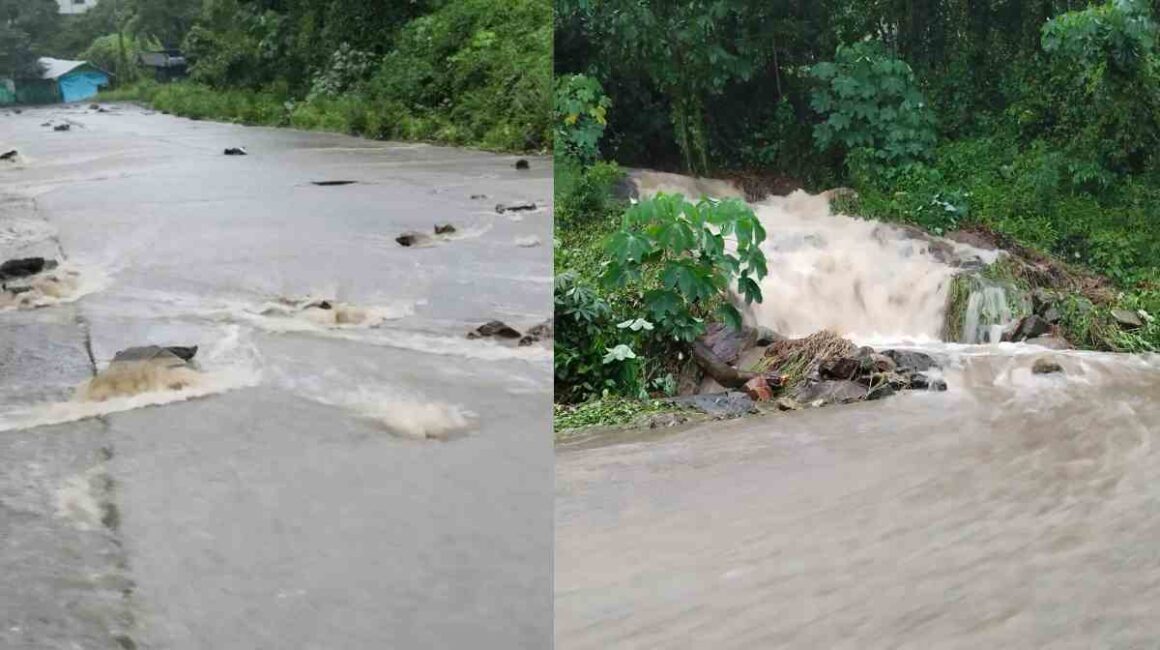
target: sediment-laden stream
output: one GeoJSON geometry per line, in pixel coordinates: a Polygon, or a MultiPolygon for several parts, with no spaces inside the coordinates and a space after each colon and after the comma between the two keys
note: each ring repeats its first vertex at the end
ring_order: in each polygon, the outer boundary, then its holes
{"type": "MultiPolygon", "coordinates": [[[[884,400],[701,425],[672,435],[613,438],[560,449],[557,457],[556,640],[560,650],[619,648],[1132,648],[1149,646],[1160,634],[1153,612],[1160,606],[1160,525],[1152,514],[1160,505],[1160,455],[1152,445],[1160,427],[1160,357],[1051,350],[1022,342],[972,345],[939,341],[949,279],[956,272],[989,261],[987,252],[926,241],[898,228],[827,215],[824,203],[799,194],[754,206],[771,237],[765,246],[771,274],[762,285],[767,301],[748,317],[793,336],[828,326],[858,342],[921,350],[941,361],[947,392],[913,391],[884,400]],[[1045,356],[1060,364],[1061,373],[1033,375],[1032,364],[1045,356]]],[[[690,191],[687,183],[651,181],[653,187],[690,191]]]]}
{"type": "Polygon", "coordinates": [[[0,306],[0,576],[0,648],[222,648],[545,647],[551,642],[551,552],[550,341],[525,346],[465,338],[478,324],[499,319],[524,330],[550,315],[550,247],[519,247],[518,237],[551,238],[551,161],[533,157],[530,171],[515,170],[513,157],[415,144],[380,143],[341,136],[188,121],[125,105],[101,113],[77,106],[0,113],[0,143],[21,153],[16,161],[0,163],[0,260],[38,256],[56,261],[77,285],[58,297],[56,281],[34,302],[27,278],[8,284],[17,300],[0,306]],[[200,346],[188,367],[115,364],[117,352],[141,345],[200,346]],[[399,233],[451,223],[463,234],[431,248],[406,248],[393,241],[399,233]],[[496,202],[535,201],[539,208],[514,217],[494,211],[496,202]],[[40,126],[64,118],[74,124],[67,133],[40,126]],[[222,156],[233,146],[245,146],[248,156],[222,156]]]}

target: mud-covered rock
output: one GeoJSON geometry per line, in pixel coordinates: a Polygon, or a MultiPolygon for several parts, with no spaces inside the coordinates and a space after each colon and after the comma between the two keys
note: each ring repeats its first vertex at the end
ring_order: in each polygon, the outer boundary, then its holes
{"type": "Polygon", "coordinates": [[[947,385],[945,381],[939,378],[932,378],[922,373],[914,372],[909,375],[909,388],[915,390],[947,391],[947,385]]]}
{"type": "Polygon", "coordinates": [[[705,394],[673,398],[668,401],[672,403],[689,407],[715,417],[738,417],[756,411],[755,402],[743,392],[729,391],[729,392],[705,394]]]}
{"type": "Polygon", "coordinates": [[[895,364],[898,371],[911,371],[922,372],[938,366],[934,358],[927,354],[915,351],[890,349],[882,352],[883,355],[891,359],[895,364]]]}
{"type": "Polygon", "coordinates": [[[47,260],[42,257],[31,257],[8,260],[0,264],[0,281],[4,281],[32,276],[47,270],[55,269],[58,263],[54,260],[47,260]]]}
{"type": "Polygon", "coordinates": [[[146,346],[133,347],[117,352],[112,362],[151,361],[169,361],[181,364],[191,361],[198,351],[198,346],[161,346],[152,345],[146,346]]]}
{"type": "Polygon", "coordinates": [[[497,213],[502,214],[506,212],[526,211],[537,210],[537,205],[533,202],[514,202],[516,203],[504,204],[497,204],[495,209],[497,213]]]}
{"type": "Polygon", "coordinates": [[[1063,371],[1062,365],[1052,359],[1045,357],[1037,358],[1032,367],[1032,374],[1048,374],[1059,373],[1063,371]]]}
{"type": "Polygon", "coordinates": [[[864,400],[867,395],[866,387],[856,382],[841,380],[824,380],[799,388],[792,397],[798,402],[815,406],[822,406],[832,404],[845,404],[864,400]]]}
{"type": "Polygon", "coordinates": [[[1132,311],[1124,309],[1112,309],[1109,313],[1121,328],[1129,330],[1143,328],[1144,322],[1138,314],[1132,311]]]}
{"type": "Polygon", "coordinates": [[[501,321],[496,320],[487,322],[467,334],[468,338],[472,339],[492,337],[511,339],[520,339],[522,336],[520,332],[501,321]]]}

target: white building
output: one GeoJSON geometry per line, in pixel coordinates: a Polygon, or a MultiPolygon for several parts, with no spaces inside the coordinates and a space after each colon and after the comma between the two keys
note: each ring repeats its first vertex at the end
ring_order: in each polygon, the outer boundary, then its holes
{"type": "Polygon", "coordinates": [[[57,0],[58,4],[60,8],[59,12],[62,14],[80,14],[95,6],[99,0],[57,0]]]}

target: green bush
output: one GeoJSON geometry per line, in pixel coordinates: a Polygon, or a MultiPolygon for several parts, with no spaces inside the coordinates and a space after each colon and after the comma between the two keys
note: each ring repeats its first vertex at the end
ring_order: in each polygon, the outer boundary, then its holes
{"type": "Polygon", "coordinates": [[[741,327],[741,315],[727,295],[735,280],[738,293],[749,303],[762,301],[758,283],[767,273],[764,254],[759,247],[767,233],[746,203],[736,200],[718,201],[706,198],[695,204],[686,201],[682,195],[659,195],[634,205],[625,212],[621,228],[608,238],[605,248],[610,259],[601,280],[606,287],[619,288],[631,284],[649,283],[651,277],[659,278],[660,286],[648,289],[643,296],[646,313],[663,334],[679,341],[691,342],[705,331],[704,318],[712,314],[736,328],[741,327]],[[731,237],[734,250],[727,250],[726,239],[731,237]]]}
{"type": "Polygon", "coordinates": [[[607,125],[606,114],[611,102],[596,79],[582,75],[569,75],[557,79],[555,93],[554,115],[555,129],[555,151],[575,158],[585,164],[590,164],[599,158],[599,142],[607,125]]]}
{"type": "Polygon", "coordinates": [[[368,85],[371,99],[389,105],[397,119],[379,121],[387,136],[414,139],[433,139],[454,144],[476,144],[490,149],[521,150],[544,149],[550,147],[551,39],[551,4],[549,0],[465,0],[446,4],[435,13],[415,19],[398,36],[396,49],[388,54],[368,85]]]}
{"type": "Polygon", "coordinates": [[[933,112],[926,103],[911,68],[904,61],[888,56],[879,42],[865,41],[846,46],[838,46],[834,61],[816,64],[809,71],[819,83],[812,97],[811,106],[826,119],[813,127],[817,147],[823,149],[838,146],[848,152],[865,150],[863,162],[885,169],[929,159],[936,143],[933,112]]]}
{"type": "Polygon", "coordinates": [[[1024,129],[1045,134],[1058,143],[1073,161],[1069,173],[1074,183],[1103,190],[1111,181],[1108,175],[1141,171],[1160,142],[1160,79],[1155,52],[1158,31],[1146,5],[1132,0],[1115,0],[1082,10],[1064,13],[1047,22],[1042,29],[1042,47],[1048,59],[1042,85],[1031,90],[1022,104],[1024,129]]]}

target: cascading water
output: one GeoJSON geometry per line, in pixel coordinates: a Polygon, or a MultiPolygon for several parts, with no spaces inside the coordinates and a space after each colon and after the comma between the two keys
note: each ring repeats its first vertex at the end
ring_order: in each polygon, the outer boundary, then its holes
{"type": "MultiPolygon", "coordinates": [[[[1017,293],[976,266],[996,256],[873,222],[829,215],[824,198],[798,194],[754,205],[768,232],[765,301],[748,316],[787,335],[803,335],[827,326],[855,339],[893,339],[937,356],[949,389],[945,392],[914,391],[884,400],[706,424],[659,438],[652,432],[603,446],[587,441],[557,455],[555,646],[561,650],[617,648],[1123,648],[1152,647],[1160,636],[1160,557],[1154,552],[1160,529],[1155,517],[1160,457],[1152,441],[1160,430],[1160,356],[1048,350],[1028,343],[994,343],[1006,323],[1027,309],[1017,293]],[[1036,375],[1032,367],[1045,356],[1060,372],[1036,375]]],[[[654,186],[698,197],[697,188],[652,180],[654,186]]]]}
{"type": "MultiPolygon", "coordinates": [[[[749,307],[748,319],[786,336],[801,337],[826,328],[855,340],[934,341],[942,339],[949,292],[954,276],[995,262],[999,253],[926,235],[918,230],[830,213],[828,194],[812,195],[800,191],[784,197],[771,197],[752,206],[767,232],[767,239],[762,246],[770,273],[760,282],[764,301],[749,307]]],[[[693,198],[709,193],[719,198],[742,196],[725,183],[643,171],[634,178],[643,195],[678,192],[693,198]]],[[[1005,299],[999,287],[981,287],[978,297],[972,296],[974,324],[962,330],[974,332],[979,322],[1000,326],[1010,319],[1010,309],[1003,306],[1005,299]]]]}

